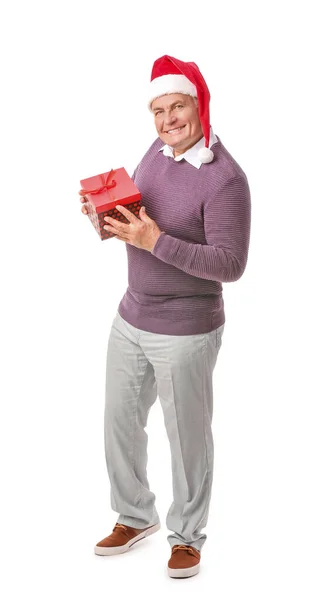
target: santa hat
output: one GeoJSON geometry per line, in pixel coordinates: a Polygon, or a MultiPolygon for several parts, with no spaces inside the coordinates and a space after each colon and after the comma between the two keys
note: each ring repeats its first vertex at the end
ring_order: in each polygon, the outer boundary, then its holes
{"type": "Polygon", "coordinates": [[[150,109],[153,100],[163,95],[177,93],[189,95],[198,98],[198,111],[202,129],[205,140],[205,147],[199,150],[199,157],[202,163],[209,163],[213,160],[214,154],[209,148],[210,126],[210,117],[209,110],[210,94],[206,83],[197,65],[193,62],[184,62],[168,55],[164,55],[156,60],[153,65],[150,84],[148,105],[150,109]]]}

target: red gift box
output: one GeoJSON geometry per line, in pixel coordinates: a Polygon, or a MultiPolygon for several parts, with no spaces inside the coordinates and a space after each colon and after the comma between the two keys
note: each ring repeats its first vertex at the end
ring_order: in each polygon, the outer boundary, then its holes
{"type": "Polygon", "coordinates": [[[116,209],[116,205],[122,205],[138,217],[141,204],[141,195],[138,189],[123,167],[79,181],[82,187],[78,194],[86,197],[87,201],[84,203],[87,208],[88,216],[99,235],[102,240],[116,236],[102,227],[110,224],[104,220],[104,217],[109,216],[122,222],[126,223],[130,223],[120,211],[116,209]]]}

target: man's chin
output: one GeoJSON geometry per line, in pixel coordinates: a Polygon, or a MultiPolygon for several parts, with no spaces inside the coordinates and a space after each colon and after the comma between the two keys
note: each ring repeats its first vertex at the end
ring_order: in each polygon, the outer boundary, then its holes
{"type": "Polygon", "coordinates": [[[173,137],[169,139],[165,143],[174,149],[179,149],[186,145],[187,145],[186,140],[184,139],[177,139],[173,137]]]}

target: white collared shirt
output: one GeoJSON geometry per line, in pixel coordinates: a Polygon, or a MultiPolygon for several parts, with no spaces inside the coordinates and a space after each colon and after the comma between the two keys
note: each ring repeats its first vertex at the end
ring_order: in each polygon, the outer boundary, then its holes
{"type": "MultiPolygon", "coordinates": [[[[195,167],[199,169],[202,163],[198,157],[198,152],[201,148],[205,147],[205,140],[203,136],[199,141],[190,148],[183,153],[174,158],[173,153],[173,148],[166,144],[159,149],[159,151],[163,151],[163,155],[171,157],[176,161],[184,159],[188,162],[195,167]]],[[[218,141],[217,137],[213,132],[212,127],[210,127],[209,148],[218,141]]]]}

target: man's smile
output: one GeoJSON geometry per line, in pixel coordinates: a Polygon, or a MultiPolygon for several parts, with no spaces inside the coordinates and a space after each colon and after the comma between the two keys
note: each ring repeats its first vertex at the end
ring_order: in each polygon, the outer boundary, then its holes
{"type": "Polygon", "coordinates": [[[166,133],[171,134],[175,134],[182,130],[185,126],[185,125],[179,127],[178,128],[172,129],[171,129],[165,132],[166,133]]]}

